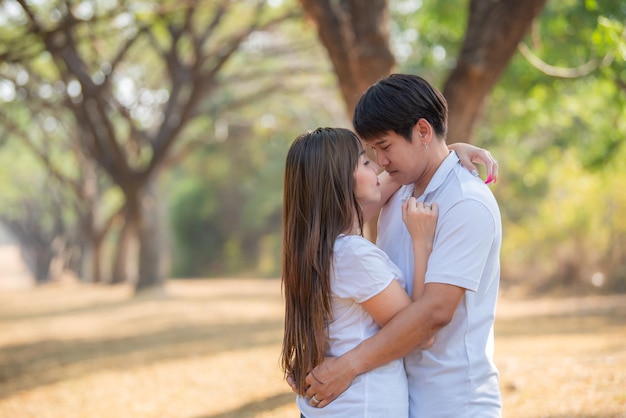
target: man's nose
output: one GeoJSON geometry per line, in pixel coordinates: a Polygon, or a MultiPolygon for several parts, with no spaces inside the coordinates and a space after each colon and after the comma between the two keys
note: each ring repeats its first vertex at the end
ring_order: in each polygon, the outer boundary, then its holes
{"type": "Polygon", "coordinates": [[[377,163],[379,167],[383,168],[387,165],[389,164],[389,160],[383,155],[380,154],[382,153],[377,153],[376,158],[376,163],[377,163]]]}

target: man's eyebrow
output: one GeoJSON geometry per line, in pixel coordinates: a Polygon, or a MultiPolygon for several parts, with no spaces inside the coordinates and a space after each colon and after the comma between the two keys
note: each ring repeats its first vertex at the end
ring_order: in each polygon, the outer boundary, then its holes
{"type": "Polygon", "coordinates": [[[385,143],[387,140],[383,138],[384,139],[377,140],[379,141],[374,142],[374,145],[378,145],[379,146],[385,143]]]}

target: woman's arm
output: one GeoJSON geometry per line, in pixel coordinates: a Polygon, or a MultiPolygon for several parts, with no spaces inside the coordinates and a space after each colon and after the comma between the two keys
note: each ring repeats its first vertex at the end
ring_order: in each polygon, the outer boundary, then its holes
{"type": "MultiPolygon", "coordinates": [[[[435,203],[421,202],[417,202],[415,198],[411,197],[403,204],[402,211],[402,218],[411,236],[414,256],[414,282],[412,296],[412,300],[416,301],[423,295],[425,283],[425,276],[427,269],[428,259],[432,251],[434,238],[438,216],[438,205],[435,203]]],[[[419,348],[426,349],[431,347],[435,340],[434,336],[420,345],[419,348]]]]}
{"type": "MultiPolygon", "coordinates": [[[[432,250],[438,215],[438,208],[435,203],[432,208],[423,202],[417,202],[415,198],[411,197],[404,204],[402,208],[402,217],[412,237],[414,254],[414,277],[413,300],[419,299],[423,294],[425,276],[428,258],[432,250]]],[[[385,325],[400,312],[411,305],[412,301],[400,284],[394,279],[384,290],[361,304],[364,308],[381,327],[385,325]]],[[[336,395],[344,391],[355,376],[351,375],[338,383],[341,388],[336,391],[336,395]]],[[[320,407],[333,400],[329,399],[316,404],[312,398],[311,405],[320,407]]],[[[294,379],[288,376],[287,380],[295,392],[297,392],[294,379]]],[[[424,343],[419,347],[426,348],[432,344],[433,338],[424,343]]],[[[312,371],[307,379],[317,379],[312,371]]],[[[311,398],[317,392],[307,393],[311,398]]],[[[326,358],[325,363],[333,360],[326,358]]]]}
{"type": "Polygon", "coordinates": [[[460,160],[462,165],[476,176],[478,176],[478,171],[473,162],[477,162],[485,166],[487,179],[486,177],[485,183],[497,182],[498,173],[498,162],[492,156],[489,151],[467,143],[459,142],[453,144],[449,144],[448,148],[456,152],[460,160]]]}
{"type": "MultiPolygon", "coordinates": [[[[436,203],[417,202],[415,198],[411,197],[402,205],[402,218],[412,238],[414,261],[414,271],[412,300],[418,300],[423,295],[425,275],[427,268],[428,258],[432,250],[438,215],[438,207],[436,203]]],[[[385,290],[362,304],[363,306],[379,325],[383,326],[397,313],[411,303],[411,299],[397,282],[393,281],[385,290]]]]}
{"type": "Polygon", "coordinates": [[[383,326],[400,311],[411,303],[411,299],[397,280],[393,280],[382,292],[362,303],[361,306],[369,313],[379,326],[383,326]]]}
{"type": "Polygon", "coordinates": [[[411,236],[412,240],[414,259],[414,283],[412,297],[414,301],[420,298],[423,293],[425,276],[427,268],[428,258],[432,250],[438,215],[438,208],[437,203],[419,202],[413,197],[411,197],[404,202],[402,209],[402,218],[411,236]]]}
{"type": "MultiPolygon", "coordinates": [[[[394,279],[390,283],[384,290],[366,301],[360,304],[372,317],[381,328],[386,324],[398,313],[411,304],[411,299],[398,281],[394,279]]],[[[300,394],[296,385],[295,380],[292,375],[288,375],[286,378],[293,391],[300,394]]],[[[321,399],[313,399],[314,393],[310,393],[306,395],[310,398],[310,405],[315,407],[319,406],[321,399]]],[[[352,379],[350,379],[342,391],[346,389],[352,379]]]]}

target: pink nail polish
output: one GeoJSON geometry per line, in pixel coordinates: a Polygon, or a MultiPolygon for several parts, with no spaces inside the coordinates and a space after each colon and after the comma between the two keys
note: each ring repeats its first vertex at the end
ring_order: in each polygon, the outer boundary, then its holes
{"type": "Polygon", "coordinates": [[[492,180],[494,180],[492,176],[490,174],[485,182],[485,184],[489,184],[492,180]]]}

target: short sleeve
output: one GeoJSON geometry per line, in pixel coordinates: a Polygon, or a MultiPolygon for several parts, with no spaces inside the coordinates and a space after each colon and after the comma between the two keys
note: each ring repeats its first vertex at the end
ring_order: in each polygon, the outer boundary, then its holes
{"type": "Polygon", "coordinates": [[[332,285],[332,290],[338,297],[352,299],[359,303],[363,303],[383,291],[392,281],[398,277],[399,271],[382,250],[362,237],[354,236],[346,236],[341,246],[336,246],[335,250],[333,270],[334,274],[332,285]]]}
{"type": "Polygon", "coordinates": [[[452,207],[444,217],[440,217],[436,242],[428,262],[428,270],[426,276],[426,283],[436,282],[455,285],[471,291],[477,291],[480,283],[480,279],[495,239],[496,230],[494,217],[483,203],[472,199],[467,199],[452,207]]]}

